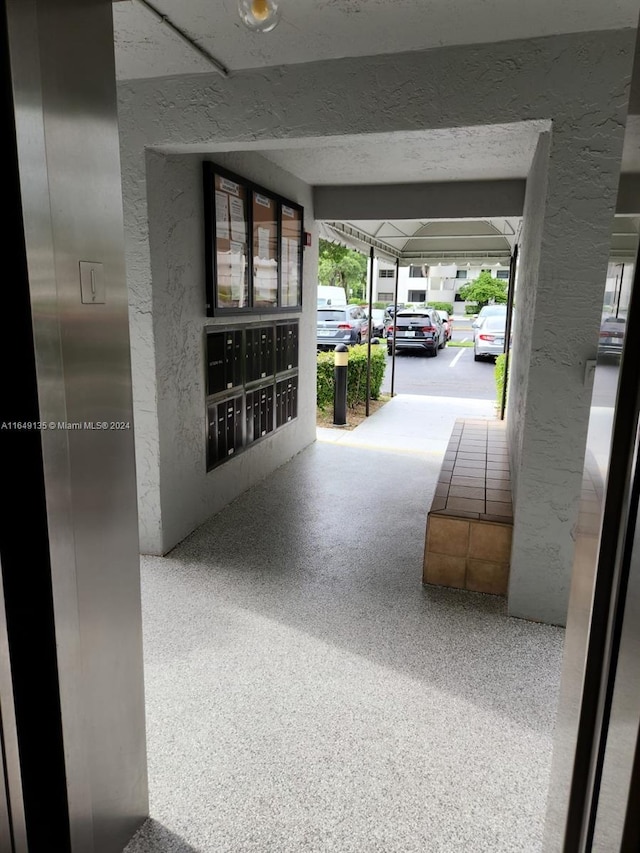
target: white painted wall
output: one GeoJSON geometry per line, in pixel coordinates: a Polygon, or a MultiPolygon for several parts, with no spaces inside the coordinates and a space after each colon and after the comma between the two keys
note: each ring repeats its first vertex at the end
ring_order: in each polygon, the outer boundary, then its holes
{"type": "Polygon", "coordinates": [[[204,330],[207,326],[290,318],[291,314],[214,318],[205,317],[204,235],[201,155],[166,155],[152,151],[147,155],[148,219],[152,285],[155,357],[153,366],[157,400],[158,444],[143,444],[149,465],[153,457],[160,473],[157,501],[142,506],[150,530],[156,530],[156,519],[159,515],[159,532],[142,543],[143,552],[165,553],[214,513],[315,440],[315,297],[314,290],[317,249],[309,187],[256,154],[217,154],[214,162],[305,206],[305,229],[313,233],[312,247],[305,249],[303,288],[304,311],[300,317],[299,418],[211,472],[206,471],[205,367],[204,330]]]}
{"type": "Polygon", "coordinates": [[[528,383],[534,325],[536,296],[542,247],[542,234],[547,188],[547,177],[550,143],[550,133],[541,134],[527,183],[523,221],[523,239],[519,252],[516,278],[515,299],[518,309],[514,318],[513,334],[515,345],[510,357],[507,423],[511,463],[512,492],[514,503],[518,503],[518,482],[524,437],[523,432],[525,426],[528,383]]]}
{"type": "Polygon", "coordinates": [[[551,133],[542,137],[527,184],[523,230],[524,240],[520,259],[511,393],[508,414],[515,506],[508,612],[515,616],[564,625],[568,604],[574,545],[572,532],[577,516],[591,396],[589,361],[595,360],[605,286],[625,121],[596,137],[605,148],[585,150],[580,140],[584,127],[592,121],[586,112],[556,122],[551,133]]]}

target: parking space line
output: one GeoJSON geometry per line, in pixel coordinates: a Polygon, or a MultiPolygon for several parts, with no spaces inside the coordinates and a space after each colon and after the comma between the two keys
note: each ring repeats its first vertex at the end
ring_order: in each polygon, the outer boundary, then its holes
{"type": "Polygon", "coordinates": [[[465,350],[463,347],[458,354],[457,354],[449,365],[449,367],[454,367],[462,356],[464,354],[465,350]]]}

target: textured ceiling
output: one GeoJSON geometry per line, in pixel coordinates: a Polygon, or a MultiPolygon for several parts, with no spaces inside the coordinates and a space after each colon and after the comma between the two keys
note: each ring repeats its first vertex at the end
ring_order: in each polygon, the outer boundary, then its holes
{"type": "Polygon", "coordinates": [[[262,151],[263,156],[311,185],[374,184],[526,178],[529,170],[539,134],[547,128],[547,122],[524,122],[514,124],[388,134],[374,134],[335,141],[326,139],[319,145],[274,151],[262,151]]]}
{"type": "MultiPolygon", "coordinates": [[[[249,32],[240,22],[235,0],[151,0],[154,6],[189,36],[231,70],[294,64],[350,56],[365,56],[464,44],[485,43],[565,33],[636,27],[638,20],[638,0],[474,0],[303,0],[280,0],[282,19],[275,31],[260,35],[249,32]]],[[[116,48],[116,66],[119,79],[126,79],[210,72],[211,66],[196,52],[172,33],[136,0],[121,0],[113,4],[116,48]]]]}

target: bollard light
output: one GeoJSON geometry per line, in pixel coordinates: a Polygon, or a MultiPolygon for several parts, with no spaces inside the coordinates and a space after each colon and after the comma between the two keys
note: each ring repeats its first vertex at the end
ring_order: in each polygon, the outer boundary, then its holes
{"type": "Polygon", "coordinates": [[[349,351],[347,346],[343,344],[339,344],[335,347],[334,378],[334,416],[333,421],[334,425],[343,426],[347,424],[347,380],[349,351]]]}

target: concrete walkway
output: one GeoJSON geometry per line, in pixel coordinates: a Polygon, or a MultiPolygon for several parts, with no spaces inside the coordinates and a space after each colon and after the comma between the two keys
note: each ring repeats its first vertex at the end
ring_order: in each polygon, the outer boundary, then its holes
{"type": "Polygon", "coordinates": [[[495,405],[493,401],[458,398],[448,398],[399,394],[353,430],[337,428],[318,428],[317,435],[319,441],[337,443],[343,446],[358,447],[386,451],[428,455],[444,455],[454,422],[458,417],[495,418],[495,405]]]}
{"type": "Polygon", "coordinates": [[[143,557],[141,565],[151,816],[126,849],[126,853],[536,853],[541,847],[563,640],[562,629],[508,618],[503,598],[421,585],[426,518],[450,425],[458,415],[492,416],[486,404],[398,397],[353,431],[320,430],[320,439],[206,523],[165,558],[143,557]]]}

